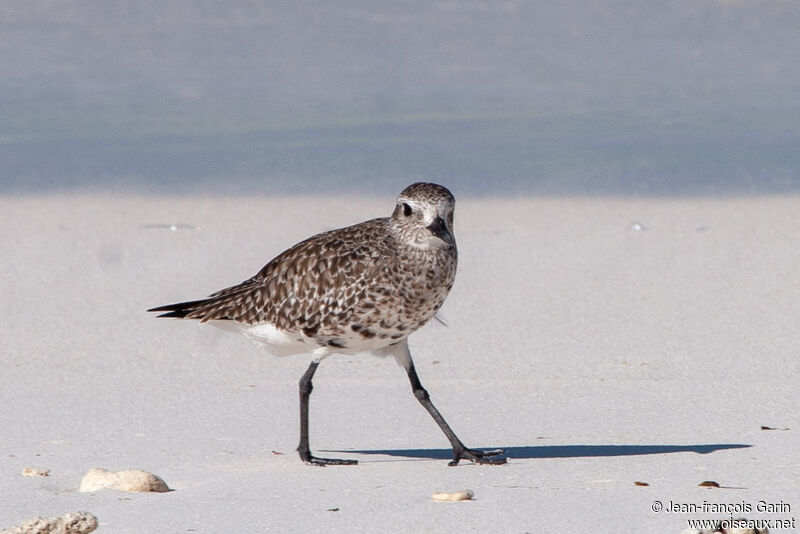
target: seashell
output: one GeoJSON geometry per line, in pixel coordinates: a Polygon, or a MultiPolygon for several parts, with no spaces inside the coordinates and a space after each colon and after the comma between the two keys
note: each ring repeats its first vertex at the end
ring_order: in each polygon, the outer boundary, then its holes
{"type": "Polygon", "coordinates": [[[444,492],[434,493],[432,497],[434,501],[439,501],[443,502],[450,501],[458,501],[471,500],[474,495],[473,491],[468,489],[455,492],[444,492]]]}
{"type": "Polygon", "coordinates": [[[111,489],[130,492],[167,492],[171,490],[160,477],[148,472],[136,469],[125,470],[114,472],[95,468],[89,470],[82,479],[79,488],[79,492],[91,492],[103,489],[111,489]]]}

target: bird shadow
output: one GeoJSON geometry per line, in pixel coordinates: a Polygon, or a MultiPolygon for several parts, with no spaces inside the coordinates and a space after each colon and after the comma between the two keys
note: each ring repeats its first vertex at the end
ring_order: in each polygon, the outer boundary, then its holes
{"type": "MultiPolygon", "coordinates": [[[[722,450],[748,448],[752,446],[748,444],[732,443],[720,443],[718,444],[663,445],[553,445],[531,446],[507,446],[480,448],[481,450],[498,449],[503,449],[505,458],[514,459],[576,458],[587,457],[612,457],[646,455],[679,453],[684,452],[691,452],[699,454],[707,454],[722,450]]],[[[331,451],[333,452],[354,453],[369,455],[380,455],[418,459],[451,459],[453,455],[452,449],[374,449],[366,450],[331,451]]]]}

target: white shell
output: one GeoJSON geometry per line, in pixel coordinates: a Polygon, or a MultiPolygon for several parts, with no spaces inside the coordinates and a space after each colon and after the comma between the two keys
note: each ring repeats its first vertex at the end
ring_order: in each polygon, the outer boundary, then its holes
{"type": "Polygon", "coordinates": [[[456,501],[471,500],[475,493],[471,490],[468,489],[455,492],[444,492],[434,493],[432,497],[434,501],[456,501]]]}
{"type": "Polygon", "coordinates": [[[148,472],[136,469],[113,472],[95,468],[88,471],[83,477],[79,488],[79,492],[91,492],[103,489],[111,489],[130,492],[166,492],[171,491],[166,483],[159,477],[148,472]]]}

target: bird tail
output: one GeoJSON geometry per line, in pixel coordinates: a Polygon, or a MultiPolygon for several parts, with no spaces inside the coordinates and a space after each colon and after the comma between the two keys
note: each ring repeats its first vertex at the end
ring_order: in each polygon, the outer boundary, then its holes
{"type": "Polygon", "coordinates": [[[207,303],[209,299],[202,299],[200,300],[190,301],[166,305],[153,308],[146,310],[149,312],[166,312],[159,315],[156,317],[179,318],[185,318],[200,309],[203,305],[207,303]]]}

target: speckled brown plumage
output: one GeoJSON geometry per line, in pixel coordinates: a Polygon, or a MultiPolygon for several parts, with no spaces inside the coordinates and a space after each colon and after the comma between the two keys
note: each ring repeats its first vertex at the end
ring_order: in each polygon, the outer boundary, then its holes
{"type": "Polygon", "coordinates": [[[212,321],[225,320],[247,325],[267,323],[309,345],[354,351],[375,349],[405,338],[426,323],[442,305],[453,284],[457,262],[457,250],[452,234],[452,211],[455,200],[445,187],[420,182],[403,190],[391,217],[372,219],[356,225],[318,234],[292,247],[269,262],[254,276],[238,285],[221,290],[204,299],[158,307],[150,311],[167,311],[160,316],[212,321]],[[433,236],[428,228],[433,221],[425,221],[426,213],[440,215],[451,242],[433,236]]]}

